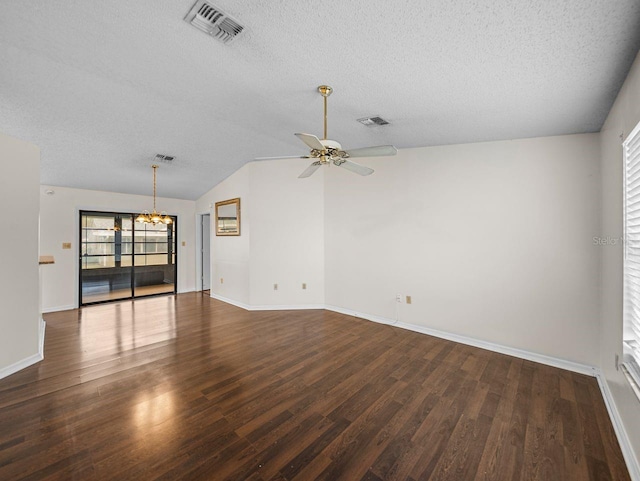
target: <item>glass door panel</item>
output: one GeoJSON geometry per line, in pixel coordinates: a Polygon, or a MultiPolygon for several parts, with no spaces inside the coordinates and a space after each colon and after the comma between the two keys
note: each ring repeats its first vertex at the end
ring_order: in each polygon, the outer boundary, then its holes
{"type": "Polygon", "coordinates": [[[173,223],[168,225],[164,224],[137,224],[135,232],[134,253],[134,284],[136,295],[145,295],[175,292],[175,278],[176,268],[174,259],[176,218],[172,217],[173,223]]]}
{"type": "Polygon", "coordinates": [[[132,225],[132,214],[117,214],[93,212],[89,213],[81,212],[80,286],[80,303],[85,304],[110,300],[129,298],[133,296],[132,281],[131,255],[126,255],[126,243],[123,243],[123,227],[132,225]]]}

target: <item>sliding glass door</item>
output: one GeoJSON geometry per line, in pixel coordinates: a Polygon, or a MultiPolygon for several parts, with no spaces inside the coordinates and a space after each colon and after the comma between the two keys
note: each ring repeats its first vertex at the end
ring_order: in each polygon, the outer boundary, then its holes
{"type": "Polygon", "coordinates": [[[176,263],[176,255],[174,231],[177,219],[173,218],[173,223],[168,225],[164,224],[145,224],[135,223],[134,242],[134,286],[135,296],[140,296],[164,293],[175,293],[176,263]]]}
{"type": "Polygon", "coordinates": [[[142,224],[134,222],[135,215],[130,213],[115,213],[80,211],[80,304],[85,305],[100,302],[176,292],[176,281],[177,267],[176,244],[177,218],[173,217],[173,224],[142,224]]]}

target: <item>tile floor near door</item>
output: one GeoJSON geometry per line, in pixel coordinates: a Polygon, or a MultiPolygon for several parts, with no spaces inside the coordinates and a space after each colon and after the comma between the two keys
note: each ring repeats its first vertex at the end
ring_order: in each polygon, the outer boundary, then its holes
{"type": "Polygon", "coordinates": [[[196,293],[99,305],[47,315],[45,361],[0,381],[0,479],[95,480],[207,479],[212,480],[517,480],[574,481],[630,480],[595,379],[566,371],[440,339],[323,310],[266,312],[249,312],[196,293]]]}

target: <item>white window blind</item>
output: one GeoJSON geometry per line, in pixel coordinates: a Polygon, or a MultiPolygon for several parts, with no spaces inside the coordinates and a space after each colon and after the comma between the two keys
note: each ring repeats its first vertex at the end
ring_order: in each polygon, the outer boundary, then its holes
{"type": "Polygon", "coordinates": [[[623,143],[625,174],[624,251],[624,320],[623,341],[624,347],[623,360],[627,370],[635,384],[634,389],[637,389],[640,384],[640,123],[623,143]]]}

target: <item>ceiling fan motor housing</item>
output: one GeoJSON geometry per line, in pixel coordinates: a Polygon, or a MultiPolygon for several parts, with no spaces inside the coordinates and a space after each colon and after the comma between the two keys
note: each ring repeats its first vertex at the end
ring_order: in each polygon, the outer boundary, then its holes
{"type": "Polygon", "coordinates": [[[325,148],[329,148],[338,150],[342,150],[341,144],[339,142],[331,140],[325,139],[319,139],[322,144],[325,148]]]}

